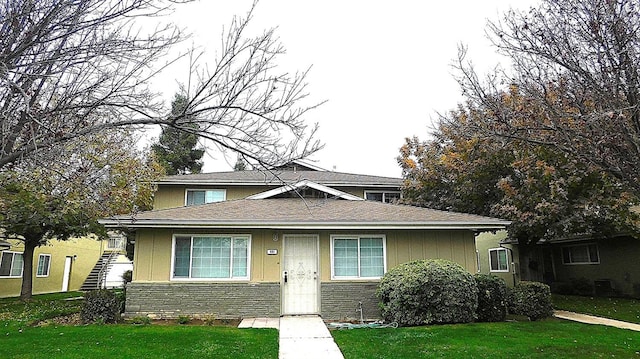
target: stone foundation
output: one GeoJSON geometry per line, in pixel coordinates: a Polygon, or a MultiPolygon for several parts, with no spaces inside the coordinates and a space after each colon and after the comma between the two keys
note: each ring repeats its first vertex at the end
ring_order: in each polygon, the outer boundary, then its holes
{"type": "Polygon", "coordinates": [[[379,302],[375,294],[378,284],[377,282],[325,282],[321,284],[321,314],[323,319],[336,320],[360,320],[360,312],[355,309],[359,309],[359,303],[362,302],[362,306],[363,316],[365,320],[377,320],[381,318],[381,314],[378,304],[379,302]]]}
{"type": "Polygon", "coordinates": [[[278,317],[280,313],[280,283],[140,283],[132,282],[127,285],[125,312],[125,317],[146,316],[153,318],[176,318],[180,316],[190,316],[196,318],[203,318],[212,317],[218,319],[231,319],[249,317],[278,317]]]}

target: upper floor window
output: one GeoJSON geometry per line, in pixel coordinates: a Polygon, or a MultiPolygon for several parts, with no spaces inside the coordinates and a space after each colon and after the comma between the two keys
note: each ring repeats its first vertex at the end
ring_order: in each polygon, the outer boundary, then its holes
{"type": "Polygon", "coordinates": [[[489,249],[489,256],[490,272],[508,272],[509,270],[507,249],[503,248],[495,248],[493,249],[489,249]]]}
{"type": "Polygon", "coordinates": [[[38,258],[38,264],[36,274],[37,277],[45,277],[49,276],[50,263],[51,255],[47,254],[40,254],[38,258]]]}
{"type": "Polygon", "coordinates": [[[596,244],[582,244],[580,245],[576,245],[564,247],[562,248],[563,264],[599,264],[599,255],[598,250],[596,244]]]}
{"type": "Polygon", "coordinates": [[[22,277],[23,265],[23,253],[4,251],[0,260],[0,277],[22,277]]]}
{"type": "Polygon", "coordinates": [[[381,202],[388,203],[392,203],[398,201],[401,197],[401,191],[365,191],[365,199],[368,200],[381,202]]]}
{"type": "Polygon", "coordinates": [[[216,202],[225,201],[226,199],[226,191],[222,189],[207,190],[201,189],[186,189],[186,206],[196,205],[216,202]]]}

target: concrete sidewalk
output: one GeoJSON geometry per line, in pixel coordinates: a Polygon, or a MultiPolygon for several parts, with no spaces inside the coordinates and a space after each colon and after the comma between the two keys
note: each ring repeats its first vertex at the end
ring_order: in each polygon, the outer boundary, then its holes
{"type": "Polygon", "coordinates": [[[280,318],[279,347],[279,359],[291,359],[296,358],[313,359],[317,358],[330,359],[344,359],[342,354],[322,319],[318,316],[286,316],[280,318]]]}
{"type": "Polygon", "coordinates": [[[622,321],[582,314],[566,311],[554,311],[554,317],[567,320],[575,321],[588,324],[596,324],[609,326],[637,331],[640,331],[640,324],[636,324],[622,321]]]}
{"type": "Polygon", "coordinates": [[[322,319],[318,316],[286,316],[279,318],[246,318],[240,323],[239,328],[274,328],[279,329],[279,359],[298,359],[302,358],[307,359],[344,359],[342,354],[322,319]]]}

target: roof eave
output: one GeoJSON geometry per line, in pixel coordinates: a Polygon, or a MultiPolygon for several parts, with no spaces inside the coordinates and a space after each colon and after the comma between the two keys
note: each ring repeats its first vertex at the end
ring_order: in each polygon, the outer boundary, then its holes
{"type": "Polygon", "coordinates": [[[373,229],[386,230],[395,229],[399,230],[406,229],[454,230],[470,230],[478,232],[491,231],[505,229],[510,222],[478,223],[450,222],[397,222],[393,223],[383,222],[231,222],[209,221],[210,222],[196,221],[134,220],[129,220],[123,221],[110,219],[99,221],[108,228],[128,228],[132,229],[141,228],[195,228],[212,229],[217,228],[240,229],[293,229],[297,230],[308,229],[328,230],[349,229],[373,229]]]}

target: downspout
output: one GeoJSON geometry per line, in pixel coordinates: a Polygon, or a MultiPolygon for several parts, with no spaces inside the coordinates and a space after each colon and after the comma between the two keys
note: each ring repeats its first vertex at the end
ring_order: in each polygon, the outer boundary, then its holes
{"type": "Polygon", "coordinates": [[[512,271],[511,269],[512,274],[513,284],[514,288],[516,285],[516,277],[515,264],[513,252],[512,248],[508,248],[503,246],[503,243],[499,243],[499,247],[508,250],[511,256],[511,265],[512,271]]]}

